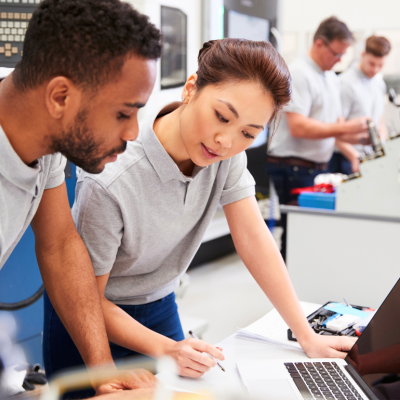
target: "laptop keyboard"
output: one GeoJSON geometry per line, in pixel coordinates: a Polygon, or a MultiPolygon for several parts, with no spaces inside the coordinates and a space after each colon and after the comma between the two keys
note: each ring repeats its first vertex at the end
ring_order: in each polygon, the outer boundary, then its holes
{"type": "Polygon", "coordinates": [[[297,362],[295,363],[285,363],[286,368],[304,399],[330,399],[345,400],[362,399],[362,397],[356,390],[350,381],[335,362],[297,362]]]}

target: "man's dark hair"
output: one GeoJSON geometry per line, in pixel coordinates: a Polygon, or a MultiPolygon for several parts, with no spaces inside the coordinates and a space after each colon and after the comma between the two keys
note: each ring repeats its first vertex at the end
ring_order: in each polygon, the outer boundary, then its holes
{"type": "Polygon", "coordinates": [[[350,42],[350,43],[354,42],[354,38],[352,34],[344,22],[340,21],[336,17],[332,16],[333,17],[328,18],[321,22],[314,36],[314,43],[317,39],[321,39],[329,43],[336,39],[342,42],[350,42]]]}
{"type": "Polygon", "coordinates": [[[34,12],[27,30],[24,43],[22,59],[17,65],[13,74],[13,81],[18,90],[32,89],[57,76],[64,76],[72,80],[75,84],[84,88],[96,89],[100,85],[107,83],[117,77],[127,56],[134,54],[149,59],[158,59],[161,54],[161,35],[159,30],[149,21],[148,17],[139,13],[128,4],[117,0],[43,0],[34,12]]]}
{"type": "Polygon", "coordinates": [[[384,37],[381,37],[373,35],[366,40],[366,45],[365,52],[373,55],[377,57],[383,57],[389,54],[389,53],[391,49],[391,45],[389,41],[384,37]]]}

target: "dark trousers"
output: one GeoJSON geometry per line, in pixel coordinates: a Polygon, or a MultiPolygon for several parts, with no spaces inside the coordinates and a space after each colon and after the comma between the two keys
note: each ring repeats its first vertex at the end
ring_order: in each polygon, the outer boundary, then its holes
{"type": "MultiPolygon", "coordinates": [[[[296,200],[297,200],[297,195],[292,195],[291,190],[295,188],[314,186],[314,179],[318,174],[326,172],[318,169],[314,169],[300,166],[288,166],[290,165],[271,163],[267,162],[265,168],[266,171],[270,178],[273,182],[278,196],[279,196],[279,204],[287,204],[296,200]]],[[[281,216],[281,225],[283,229],[281,255],[286,262],[287,231],[287,215],[282,213],[281,216]]]]}
{"type": "MultiPolygon", "coordinates": [[[[84,363],[76,347],[55,311],[48,297],[46,291],[44,294],[44,319],[43,342],[43,356],[46,374],[47,378],[50,379],[54,373],[72,367],[83,366],[84,363]]],[[[175,300],[175,293],[171,294],[157,301],[146,304],[133,306],[131,305],[117,305],[123,310],[140,323],[146,327],[158,333],[177,341],[185,339],[179,317],[175,300]]],[[[112,343],[110,343],[111,352],[114,360],[137,355],[138,353],[112,343]]],[[[68,393],[67,398],[85,398],[96,395],[93,389],[70,393],[68,393]]],[[[132,336],[136,333],[132,331],[132,336]]]]}
{"type": "Polygon", "coordinates": [[[340,173],[349,175],[352,174],[351,162],[344,156],[340,153],[338,152],[334,152],[332,157],[330,161],[329,160],[329,165],[328,169],[330,173],[340,173]]]}

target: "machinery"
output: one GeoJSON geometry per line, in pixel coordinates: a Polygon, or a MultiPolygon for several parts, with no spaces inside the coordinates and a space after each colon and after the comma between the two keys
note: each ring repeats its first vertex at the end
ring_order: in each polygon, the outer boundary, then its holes
{"type": "MultiPolygon", "coordinates": [[[[357,214],[371,215],[396,218],[400,218],[400,183],[399,176],[400,154],[400,133],[389,138],[386,142],[380,139],[374,123],[369,120],[369,130],[372,153],[362,158],[360,166],[360,173],[352,176],[337,188],[336,207],[336,211],[357,214]]],[[[390,101],[399,108],[399,105],[395,101],[395,94],[392,88],[389,97],[390,101]]]]}

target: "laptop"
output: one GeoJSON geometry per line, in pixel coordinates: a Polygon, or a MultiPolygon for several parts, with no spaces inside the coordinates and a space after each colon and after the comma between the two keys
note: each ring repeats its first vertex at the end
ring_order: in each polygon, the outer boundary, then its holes
{"type": "Polygon", "coordinates": [[[340,359],[242,360],[237,362],[239,373],[244,384],[252,396],[276,400],[323,399],[351,400],[360,399],[369,400],[400,399],[400,278],[389,294],[344,360],[340,359]]]}

